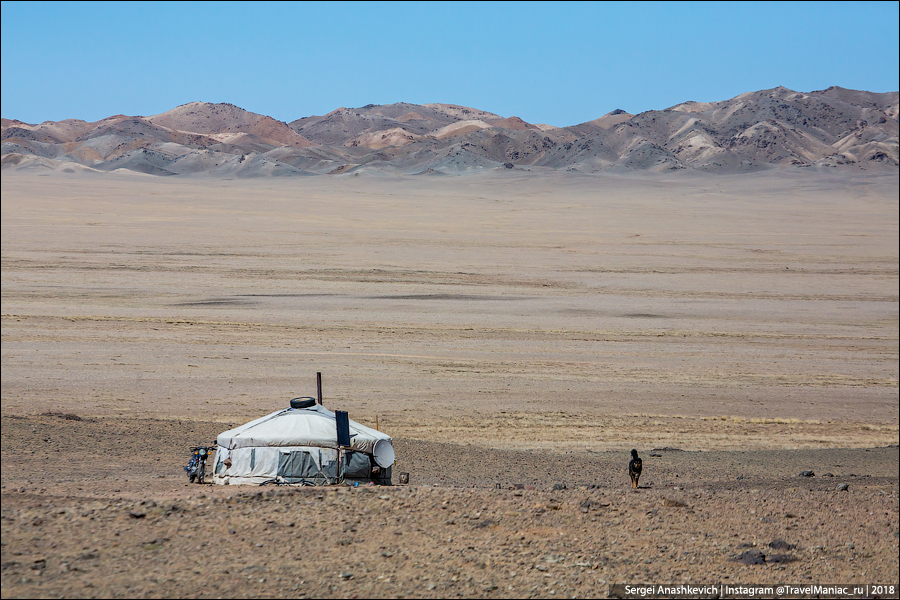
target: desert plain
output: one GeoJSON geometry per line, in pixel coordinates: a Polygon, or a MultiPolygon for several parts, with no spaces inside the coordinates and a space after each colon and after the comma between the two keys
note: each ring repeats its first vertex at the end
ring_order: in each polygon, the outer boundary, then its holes
{"type": "Polygon", "coordinates": [[[500,170],[455,176],[347,175],[248,179],[155,176],[126,172],[4,171],[2,181],[2,597],[604,597],[613,583],[898,584],[898,175],[854,169],[776,169],[738,176],[682,172],[627,175],[500,170]],[[324,405],[394,436],[398,472],[409,472],[410,484],[373,488],[305,488],[190,485],[182,469],[192,445],[210,443],[219,432],[315,394],[315,373],[322,372],[324,405]],[[645,458],[640,489],[631,490],[626,468],[631,447],[645,458]]]}

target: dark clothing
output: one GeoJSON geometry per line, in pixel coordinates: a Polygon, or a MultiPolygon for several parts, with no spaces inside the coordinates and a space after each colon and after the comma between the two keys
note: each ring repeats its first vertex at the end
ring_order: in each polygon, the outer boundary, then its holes
{"type": "Polygon", "coordinates": [[[636,450],[631,450],[632,459],[629,463],[628,469],[633,488],[638,488],[638,481],[642,471],[642,460],[639,458],[636,450]]]}

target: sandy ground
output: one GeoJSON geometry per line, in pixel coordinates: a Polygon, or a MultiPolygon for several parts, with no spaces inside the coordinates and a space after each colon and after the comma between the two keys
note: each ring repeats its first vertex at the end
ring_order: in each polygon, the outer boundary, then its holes
{"type": "Polygon", "coordinates": [[[3,596],[603,596],[608,583],[639,580],[720,581],[898,581],[896,528],[898,389],[898,177],[839,174],[605,177],[497,175],[402,179],[350,177],[239,181],[168,179],[137,175],[75,176],[3,173],[2,186],[3,596]],[[365,490],[270,490],[189,486],[180,467],[189,446],[286,404],[290,397],[315,395],[315,372],[323,372],[325,404],[397,438],[398,470],[411,472],[411,486],[365,490]],[[646,456],[645,488],[632,492],[623,469],[632,446],[646,456]],[[795,548],[767,551],[787,558],[746,565],[733,558],[780,540],[795,548]],[[81,422],[44,413],[77,414],[81,422]]]}

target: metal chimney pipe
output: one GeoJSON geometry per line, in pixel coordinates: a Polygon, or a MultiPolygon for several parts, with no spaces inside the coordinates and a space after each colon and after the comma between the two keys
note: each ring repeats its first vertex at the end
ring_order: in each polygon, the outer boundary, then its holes
{"type": "Polygon", "coordinates": [[[322,376],[321,372],[317,372],[317,403],[321,405],[323,404],[322,397],[322,376]]]}

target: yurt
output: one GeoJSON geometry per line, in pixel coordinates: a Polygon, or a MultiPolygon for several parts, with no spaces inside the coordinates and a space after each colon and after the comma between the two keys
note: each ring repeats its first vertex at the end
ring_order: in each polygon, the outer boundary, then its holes
{"type": "Polygon", "coordinates": [[[213,482],[222,485],[275,483],[279,484],[322,485],[345,483],[373,483],[383,485],[391,485],[391,468],[396,458],[390,436],[346,418],[346,413],[338,416],[317,403],[313,397],[290,400],[290,407],[275,412],[218,435],[216,456],[213,465],[213,482]],[[343,436],[349,436],[349,442],[342,440],[347,445],[338,445],[338,425],[342,417],[345,424],[343,436]]]}

